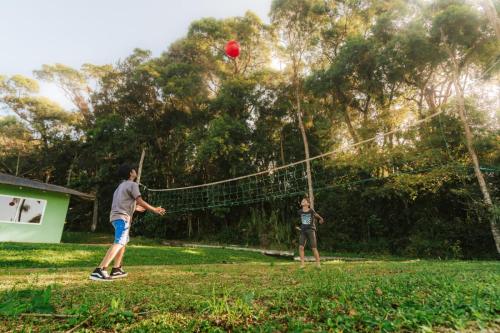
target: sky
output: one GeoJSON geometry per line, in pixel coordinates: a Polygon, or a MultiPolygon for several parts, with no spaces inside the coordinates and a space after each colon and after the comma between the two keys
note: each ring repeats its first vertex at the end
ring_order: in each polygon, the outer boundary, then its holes
{"type": "MultiPolygon", "coordinates": [[[[155,57],[159,55],[174,41],[186,35],[189,26],[192,21],[205,17],[223,18],[243,15],[248,10],[253,11],[267,23],[272,0],[0,0],[0,74],[7,75],[20,74],[32,77],[32,71],[40,68],[44,64],[60,63],[78,68],[84,63],[101,64],[115,63],[131,54],[134,48],[150,49],[155,57]]],[[[41,94],[50,98],[71,109],[71,105],[58,88],[51,84],[41,83],[41,94]]]]}

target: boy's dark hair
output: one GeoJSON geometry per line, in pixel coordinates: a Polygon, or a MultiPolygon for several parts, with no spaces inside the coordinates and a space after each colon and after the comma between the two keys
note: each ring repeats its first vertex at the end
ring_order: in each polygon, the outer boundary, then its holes
{"type": "Polygon", "coordinates": [[[130,178],[130,174],[132,171],[133,170],[136,168],[129,164],[123,164],[119,167],[118,172],[118,176],[123,180],[127,180],[130,178]]]}

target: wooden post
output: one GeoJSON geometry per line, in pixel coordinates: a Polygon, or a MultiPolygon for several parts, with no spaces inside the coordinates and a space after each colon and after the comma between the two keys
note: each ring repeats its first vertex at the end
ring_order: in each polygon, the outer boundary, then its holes
{"type": "Polygon", "coordinates": [[[304,147],[306,162],[306,170],[308,190],[308,196],[310,203],[311,208],[314,209],[314,205],[315,201],[313,188],[311,167],[311,163],[309,159],[310,157],[309,146],[306,132],[302,117],[301,103],[300,98],[300,91],[298,85],[298,78],[296,81],[297,86],[296,89],[296,97],[297,115],[299,124],[299,128],[302,135],[304,147]]]}
{"type": "Polygon", "coordinates": [[[93,209],[93,218],[91,228],[91,232],[93,232],[96,230],[98,219],[98,203],[97,192],[96,192],[94,200],[93,209]]]}
{"type": "Polygon", "coordinates": [[[188,226],[188,238],[191,239],[192,231],[193,231],[192,224],[192,216],[190,213],[187,218],[188,226]]]}
{"type": "MultiPolygon", "coordinates": [[[[139,185],[141,179],[142,171],[145,155],[146,148],[143,148],[142,151],[141,155],[137,172],[137,177],[136,181],[139,185]]],[[[134,203],[134,212],[136,207],[136,205],[138,204],[134,203]]]]}
{"type": "Polygon", "coordinates": [[[143,148],[141,155],[139,164],[137,172],[137,183],[140,183],[141,176],[142,172],[143,164],[144,161],[146,148],[143,148]]]}
{"type": "Polygon", "coordinates": [[[199,238],[200,235],[200,217],[197,217],[197,234],[199,238]]]}

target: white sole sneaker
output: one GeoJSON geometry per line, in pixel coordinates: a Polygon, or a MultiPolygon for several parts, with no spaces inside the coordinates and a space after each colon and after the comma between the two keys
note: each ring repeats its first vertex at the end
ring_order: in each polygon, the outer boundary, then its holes
{"type": "Polygon", "coordinates": [[[128,276],[128,273],[124,274],[116,275],[112,276],[114,275],[110,275],[111,279],[117,279],[124,278],[128,276]]]}
{"type": "Polygon", "coordinates": [[[104,279],[99,277],[93,276],[89,276],[89,279],[94,281],[109,282],[114,280],[112,279],[104,279]]]}
{"type": "Polygon", "coordinates": [[[128,276],[128,273],[124,273],[126,274],[110,275],[109,277],[113,279],[123,279],[123,278],[128,276]]]}

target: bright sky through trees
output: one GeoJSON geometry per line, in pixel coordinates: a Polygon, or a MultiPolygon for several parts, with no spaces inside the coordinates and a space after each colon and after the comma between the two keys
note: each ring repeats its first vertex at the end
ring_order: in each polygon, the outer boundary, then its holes
{"type": "MultiPolygon", "coordinates": [[[[0,73],[7,75],[22,74],[32,77],[32,71],[38,69],[44,64],[61,63],[78,68],[84,63],[102,64],[113,63],[129,55],[134,48],[141,48],[153,51],[153,55],[158,55],[167,49],[169,44],[185,35],[191,22],[202,17],[213,17],[220,18],[243,15],[249,9],[268,22],[267,15],[269,11],[271,0],[219,0],[215,1],[194,0],[172,1],[154,0],[134,1],[136,0],[76,1],[54,0],[48,1],[26,0],[0,1],[0,42],[3,47],[0,57],[0,73]]],[[[59,102],[65,107],[70,108],[70,104],[59,89],[51,84],[41,82],[41,94],[59,102]]]]}

